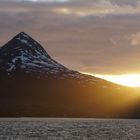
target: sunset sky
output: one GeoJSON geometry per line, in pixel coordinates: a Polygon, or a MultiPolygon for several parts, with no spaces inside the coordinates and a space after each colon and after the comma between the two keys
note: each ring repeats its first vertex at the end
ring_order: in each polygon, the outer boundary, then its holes
{"type": "MultiPolygon", "coordinates": [[[[0,0],[0,44],[1,46],[14,36],[20,32],[24,31],[38,41],[54,59],[71,69],[77,70],[82,72],[94,74],[109,80],[108,76],[127,76],[128,79],[124,81],[131,86],[133,83],[133,86],[140,86],[140,0],[0,0]]],[[[122,77],[120,79],[124,78],[126,77],[122,77]]],[[[121,84],[121,82],[117,82],[121,84]]]]}

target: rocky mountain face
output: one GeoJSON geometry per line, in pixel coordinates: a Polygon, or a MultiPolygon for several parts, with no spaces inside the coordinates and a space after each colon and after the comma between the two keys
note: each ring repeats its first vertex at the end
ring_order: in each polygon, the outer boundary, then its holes
{"type": "Polygon", "coordinates": [[[66,71],[67,70],[65,67],[53,60],[41,46],[40,44],[39,44],[25,33],[21,32],[21,33],[14,37],[14,38],[1,48],[0,53],[0,63],[1,67],[3,70],[8,72],[9,74],[17,70],[25,70],[26,72],[30,72],[34,71],[42,73],[51,73],[53,74],[58,73],[62,71],[66,71]]]}
{"type": "MultiPolygon", "coordinates": [[[[60,64],[51,58],[47,52],[45,51],[41,45],[29,36],[23,32],[21,32],[10,41],[2,47],[1,46],[0,53],[0,66],[1,66],[0,70],[4,72],[9,75],[11,75],[20,71],[27,73],[37,73],[46,77],[52,76],[53,77],[61,79],[70,77],[80,79],[85,78],[85,75],[82,74],[78,72],[70,70],[64,66],[60,64]]],[[[96,78],[94,79],[96,80],[100,80],[102,79],[96,78]]],[[[93,76],[91,79],[93,80],[93,76]]]]}
{"type": "MultiPolygon", "coordinates": [[[[136,103],[130,105],[128,101],[130,100],[134,101],[138,93],[133,90],[133,89],[114,84],[96,77],[91,76],[79,73],[79,72],[71,70],[62,65],[53,59],[51,57],[43,48],[41,45],[25,33],[22,32],[17,35],[10,41],[2,47],[0,49],[0,100],[1,104],[0,109],[0,116],[5,116],[10,117],[14,116],[19,117],[70,117],[133,117],[133,113],[136,103]],[[126,106],[130,106],[129,109],[125,109],[126,106]]],[[[135,117],[139,117],[137,114],[135,117]]]]}

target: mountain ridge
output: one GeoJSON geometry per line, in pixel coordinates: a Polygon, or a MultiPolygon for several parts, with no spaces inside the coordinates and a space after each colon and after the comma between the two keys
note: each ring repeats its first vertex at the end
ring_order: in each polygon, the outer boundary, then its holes
{"type": "MultiPolygon", "coordinates": [[[[1,68],[3,68],[10,74],[17,69],[24,70],[28,73],[29,72],[35,71],[40,72],[43,74],[61,74],[61,76],[67,76],[71,77],[76,76],[76,77],[83,78],[84,74],[81,73],[76,71],[70,70],[64,66],[57,62],[53,59],[51,57],[43,48],[41,45],[28,35],[26,33],[22,32],[21,32],[12,39],[2,47],[1,46],[0,55],[0,62],[1,68]],[[2,64],[3,60],[4,61],[4,64],[2,64]],[[8,60],[5,62],[4,60],[8,60]],[[5,64],[6,63],[6,67],[5,65],[4,67],[5,64]]],[[[97,78],[98,80],[100,79],[98,78],[97,78]]]]}

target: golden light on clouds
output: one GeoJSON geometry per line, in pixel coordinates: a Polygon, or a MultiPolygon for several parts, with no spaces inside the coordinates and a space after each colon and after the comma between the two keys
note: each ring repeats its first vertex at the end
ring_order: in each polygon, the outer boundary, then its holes
{"type": "Polygon", "coordinates": [[[131,45],[135,46],[140,45],[140,32],[136,32],[138,33],[132,35],[131,38],[131,45]]]}
{"type": "Polygon", "coordinates": [[[110,14],[114,15],[118,15],[133,14],[140,14],[140,7],[139,5],[134,7],[134,6],[127,5],[123,6],[108,4],[105,4],[101,5],[96,5],[89,7],[83,8],[85,7],[72,8],[74,7],[66,7],[56,8],[51,11],[62,14],[70,14],[78,16],[105,16],[110,14]]]}
{"type": "Polygon", "coordinates": [[[71,11],[67,8],[60,8],[53,11],[55,11],[56,12],[66,14],[71,14],[71,11]]]}
{"type": "Polygon", "coordinates": [[[86,74],[87,74],[97,77],[101,78],[114,83],[125,86],[132,87],[140,87],[140,74],[129,74],[115,75],[103,75],[97,74],[87,73],[83,72],[86,74]]]}

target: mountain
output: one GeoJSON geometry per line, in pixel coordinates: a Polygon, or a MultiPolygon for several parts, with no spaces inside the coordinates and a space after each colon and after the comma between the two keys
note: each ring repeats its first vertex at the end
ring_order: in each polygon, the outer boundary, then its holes
{"type": "MultiPolygon", "coordinates": [[[[11,75],[20,71],[27,73],[35,73],[42,74],[46,77],[51,76],[59,78],[61,78],[61,79],[65,77],[68,78],[68,77],[81,79],[84,78],[84,75],[78,72],[70,70],[64,66],[60,64],[51,58],[47,52],[45,51],[41,45],[29,36],[23,32],[22,32],[17,35],[10,41],[2,47],[1,46],[0,53],[0,64],[1,68],[0,69],[1,71],[7,73],[5,74],[11,75]]],[[[101,80],[98,78],[94,79],[97,80],[101,80]]]]}
{"type": "Polygon", "coordinates": [[[22,32],[21,33],[14,37],[14,38],[1,48],[0,53],[1,61],[0,63],[4,71],[7,71],[9,74],[17,70],[17,69],[21,69],[29,72],[32,71],[34,71],[44,73],[50,72],[51,73],[55,73],[66,70],[66,68],[60,64],[54,61],[38,43],[26,34],[22,32]]]}
{"type": "Polygon", "coordinates": [[[0,116],[3,117],[44,117],[140,117],[134,112],[135,116],[133,116],[133,112],[138,102],[137,101],[138,94],[135,90],[112,83],[99,78],[83,74],[79,72],[71,70],[62,65],[56,61],[45,51],[41,45],[28,35],[22,32],[17,35],[0,49],[0,100],[1,104],[0,109],[0,116]],[[134,102],[133,104],[130,102],[134,102]]]}

